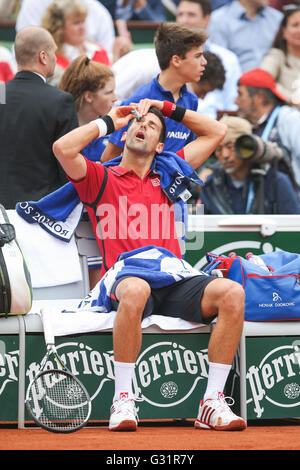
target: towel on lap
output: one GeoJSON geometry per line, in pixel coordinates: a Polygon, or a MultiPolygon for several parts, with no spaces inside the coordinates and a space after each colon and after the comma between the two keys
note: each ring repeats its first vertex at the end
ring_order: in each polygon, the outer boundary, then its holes
{"type": "MultiPolygon", "coordinates": [[[[151,287],[162,287],[187,278],[206,274],[193,268],[185,261],[176,257],[166,249],[153,246],[148,246],[122,254],[114,265],[102,278],[87,296],[80,303],[76,308],[74,300],[71,305],[63,300],[47,302],[44,306],[36,300],[31,313],[37,312],[42,306],[51,310],[53,329],[55,336],[60,336],[108,330],[112,330],[116,313],[111,309],[110,300],[111,289],[115,281],[127,276],[137,276],[147,280],[151,287]]],[[[151,315],[142,320],[142,329],[152,326],[156,326],[165,331],[188,330],[207,326],[203,324],[185,321],[183,319],[157,315],[151,315]]]]}
{"type": "Polygon", "coordinates": [[[165,248],[153,246],[147,246],[124,253],[119,256],[117,262],[105,274],[88,295],[79,303],[79,309],[88,309],[101,312],[110,312],[112,309],[110,296],[112,287],[116,281],[126,277],[139,277],[146,280],[151,288],[165,287],[181,280],[201,275],[207,276],[207,274],[197,270],[184,260],[176,257],[175,255],[165,248]]]}
{"type": "MultiPolygon", "coordinates": [[[[73,312],[64,312],[57,309],[53,309],[52,321],[53,331],[56,336],[61,336],[107,330],[112,330],[116,314],[115,310],[109,313],[101,313],[82,309],[81,311],[73,312]]],[[[189,322],[179,318],[175,318],[157,315],[150,315],[150,316],[142,320],[142,329],[148,328],[151,326],[156,326],[165,331],[186,331],[206,326],[208,325],[189,322]]]]}

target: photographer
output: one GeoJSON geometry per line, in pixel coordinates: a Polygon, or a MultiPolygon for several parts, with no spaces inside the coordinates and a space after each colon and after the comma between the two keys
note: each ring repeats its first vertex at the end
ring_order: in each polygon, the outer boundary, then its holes
{"type": "Polygon", "coordinates": [[[278,91],[274,78],[266,71],[259,69],[254,69],[243,73],[239,79],[238,90],[238,96],[236,100],[238,107],[238,115],[250,121],[253,126],[253,133],[265,140],[276,142],[285,149],[289,157],[298,186],[300,186],[300,141],[299,137],[300,119],[300,111],[295,107],[289,105],[282,94],[278,91]]]}
{"type": "Polygon", "coordinates": [[[199,202],[204,204],[204,214],[300,214],[300,204],[291,177],[287,174],[277,169],[278,162],[284,158],[280,148],[273,143],[263,141],[259,137],[252,135],[251,124],[245,119],[234,116],[224,116],[220,121],[227,125],[227,134],[215,151],[216,163],[213,167],[211,175],[207,179],[206,183],[199,196],[199,202]]]}

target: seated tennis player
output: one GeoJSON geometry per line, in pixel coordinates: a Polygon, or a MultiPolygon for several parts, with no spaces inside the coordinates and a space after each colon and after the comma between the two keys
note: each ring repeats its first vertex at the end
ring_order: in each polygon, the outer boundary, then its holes
{"type": "MultiPolygon", "coordinates": [[[[207,324],[217,318],[208,346],[209,373],[206,391],[200,402],[198,415],[195,424],[196,429],[241,430],[246,427],[245,421],[233,413],[229,407],[223,393],[226,381],[240,340],[244,317],[244,290],[239,284],[227,279],[208,276],[190,267],[182,258],[175,227],[174,204],[174,194],[183,177],[176,178],[172,183],[172,173],[167,170],[177,165],[188,178],[211,154],[225,136],[226,126],[199,113],[177,106],[171,102],[146,99],[137,104],[112,109],[109,114],[76,129],[65,135],[55,142],[53,147],[54,153],[74,186],[89,214],[103,259],[102,276],[119,270],[113,268],[120,254],[137,250],[145,257],[146,275],[142,278],[138,273],[129,275],[121,272],[109,291],[112,305],[117,312],[113,330],[115,389],[109,424],[110,431],[133,431],[137,429],[137,411],[132,389],[132,378],[142,339],[141,321],[145,316],[153,314],[179,317],[189,321],[207,324]],[[87,160],[79,153],[93,139],[104,136],[127,125],[132,120],[127,131],[124,152],[117,162],[113,160],[107,166],[87,160]],[[184,123],[196,136],[195,140],[187,145],[177,154],[163,152],[165,128],[165,117],[184,123]],[[162,256],[157,277],[149,276],[160,258],[148,254],[161,250],[162,256]],[[156,280],[170,274],[175,270],[174,277],[167,284],[157,285],[156,280]],[[156,217],[158,206],[162,217],[156,217]],[[137,220],[137,209],[141,216],[137,220]]],[[[180,187],[178,199],[185,198],[185,190],[180,187]]]]}

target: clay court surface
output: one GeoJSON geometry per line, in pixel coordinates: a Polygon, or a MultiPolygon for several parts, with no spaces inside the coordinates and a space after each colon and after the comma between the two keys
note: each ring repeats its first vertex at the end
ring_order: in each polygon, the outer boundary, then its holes
{"type": "Polygon", "coordinates": [[[189,455],[195,454],[194,464],[199,456],[199,451],[209,451],[214,450],[225,451],[267,451],[271,450],[280,451],[300,451],[300,420],[271,420],[266,422],[253,421],[248,423],[248,427],[245,431],[225,432],[198,430],[193,429],[193,423],[189,421],[177,423],[141,423],[137,432],[127,432],[117,433],[109,432],[106,425],[89,426],[70,434],[57,434],[37,428],[16,429],[0,428],[0,450],[18,451],[47,451],[51,450],[62,451],[113,451],[105,453],[105,459],[117,454],[117,451],[132,451],[129,455],[134,455],[134,451],[153,451],[153,455],[160,451],[189,451],[189,455]]]}

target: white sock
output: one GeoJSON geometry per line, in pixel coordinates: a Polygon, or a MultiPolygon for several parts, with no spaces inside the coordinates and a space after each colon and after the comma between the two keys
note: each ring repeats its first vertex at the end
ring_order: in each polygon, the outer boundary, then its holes
{"type": "Polygon", "coordinates": [[[203,399],[204,401],[209,398],[213,398],[219,392],[223,393],[227,378],[231,369],[231,365],[215,363],[209,362],[209,373],[208,377],[207,386],[203,399]]]}
{"type": "Polygon", "coordinates": [[[127,363],[114,361],[115,385],[115,391],[113,401],[120,399],[120,397],[124,396],[129,398],[133,398],[132,387],[132,381],[135,363],[127,363]]]}

